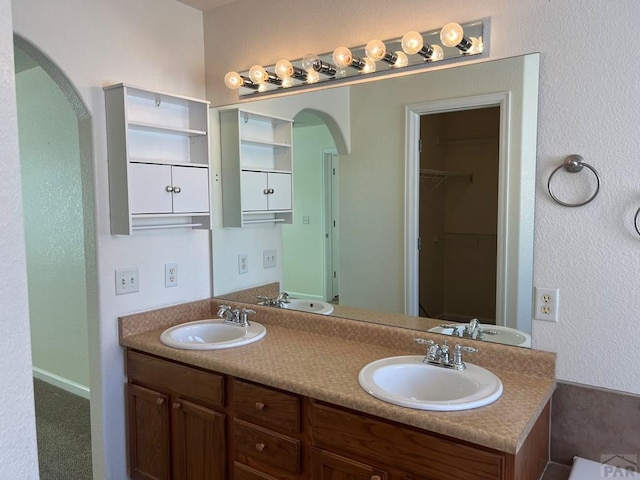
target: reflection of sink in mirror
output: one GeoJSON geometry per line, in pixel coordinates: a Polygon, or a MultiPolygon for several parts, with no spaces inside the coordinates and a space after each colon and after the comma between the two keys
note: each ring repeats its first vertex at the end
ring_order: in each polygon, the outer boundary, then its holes
{"type": "Polygon", "coordinates": [[[405,407],[424,410],[449,411],[467,410],[484,406],[496,401],[502,395],[503,387],[499,378],[489,371],[479,366],[467,363],[465,370],[456,370],[423,363],[424,355],[411,355],[385,358],[370,363],[360,370],[358,379],[362,388],[373,396],[386,402],[405,407]]]}
{"type": "MultiPolygon", "coordinates": [[[[512,328],[490,324],[479,324],[479,331],[482,334],[473,337],[474,339],[514,346],[525,347],[531,347],[531,338],[530,334],[512,328]]],[[[461,337],[465,336],[464,332],[468,324],[463,324],[451,323],[434,327],[428,330],[430,332],[461,337]]]]}
{"type": "Polygon", "coordinates": [[[246,345],[257,341],[264,337],[267,329],[261,324],[256,322],[251,322],[250,326],[244,327],[227,323],[220,319],[209,319],[179,324],[164,331],[161,335],[160,339],[163,344],[174,348],[194,350],[205,350],[222,349],[246,345]]]}
{"type": "Polygon", "coordinates": [[[327,315],[331,315],[334,309],[333,305],[323,301],[304,299],[294,299],[290,298],[287,302],[282,302],[282,308],[290,309],[312,313],[327,315]]]}

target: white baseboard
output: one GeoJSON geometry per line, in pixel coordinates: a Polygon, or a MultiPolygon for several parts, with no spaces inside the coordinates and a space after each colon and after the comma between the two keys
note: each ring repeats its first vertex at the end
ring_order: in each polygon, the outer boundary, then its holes
{"type": "Polygon", "coordinates": [[[36,367],[33,367],[33,376],[38,379],[86,399],[90,399],[90,391],[88,387],[59,376],[36,367]]]}

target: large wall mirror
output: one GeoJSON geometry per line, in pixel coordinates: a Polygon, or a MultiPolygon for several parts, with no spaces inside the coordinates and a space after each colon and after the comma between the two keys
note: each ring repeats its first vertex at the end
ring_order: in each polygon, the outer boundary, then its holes
{"type": "MultiPolygon", "coordinates": [[[[441,324],[477,318],[484,323],[531,332],[534,192],[535,176],[539,54],[522,56],[419,73],[274,98],[257,99],[234,107],[294,120],[293,161],[294,220],[292,225],[253,225],[242,228],[223,228],[221,194],[225,182],[218,172],[214,179],[213,254],[214,296],[234,298],[235,292],[276,282],[293,297],[326,302],[334,306],[332,315],[425,330],[441,324]],[[263,252],[276,250],[276,267],[263,267],[263,252]],[[239,274],[238,255],[248,258],[248,272],[239,274]]],[[[220,172],[220,151],[212,146],[214,170],[220,172]]],[[[218,129],[218,109],[211,109],[212,133],[218,129]]]]}

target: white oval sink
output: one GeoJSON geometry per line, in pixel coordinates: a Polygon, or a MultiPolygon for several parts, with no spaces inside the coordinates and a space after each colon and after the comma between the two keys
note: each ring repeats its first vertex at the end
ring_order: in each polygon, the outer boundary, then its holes
{"type": "Polygon", "coordinates": [[[392,404],[415,409],[442,411],[454,411],[471,409],[485,406],[497,400],[502,395],[503,385],[499,378],[489,371],[479,366],[467,363],[467,368],[461,371],[423,363],[424,355],[411,355],[385,358],[370,363],[361,369],[358,379],[362,388],[374,397],[392,404]]]}
{"type": "Polygon", "coordinates": [[[282,305],[283,308],[325,315],[330,315],[334,309],[333,305],[323,301],[304,299],[289,299],[288,302],[283,302],[282,305]]]}
{"type": "Polygon", "coordinates": [[[249,344],[258,341],[266,335],[266,329],[261,323],[251,322],[249,327],[243,327],[226,323],[221,319],[210,319],[184,323],[177,325],[166,330],[162,333],[160,339],[163,344],[175,348],[195,350],[206,350],[230,348],[249,344]]]}
{"type": "MultiPolygon", "coordinates": [[[[489,342],[522,347],[531,347],[531,335],[525,332],[513,328],[489,324],[479,324],[478,328],[484,332],[482,340],[489,342]]],[[[455,335],[454,329],[441,326],[434,327],[428,330],[429,332],[462,337],[462,333],[468,324],[461,323],[459,324],[453,323],[450,325],[455,325],[455,335]]]]}

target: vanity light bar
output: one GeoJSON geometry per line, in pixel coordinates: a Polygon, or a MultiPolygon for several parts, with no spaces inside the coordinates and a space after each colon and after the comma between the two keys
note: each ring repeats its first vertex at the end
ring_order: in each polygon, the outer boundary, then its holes
{"type": "Polygon", "coordinates": [[[261,93],[277,92],[287,88],[302,88],[311,84],[351,78],[361,75],[383,75],[396,72],[400,69],[424,69],[436,63],[444,62],[448,63],[464,61],[470,57],[480,55],[485,51],[483,39],[484,35],[484,20],[466,24],[449,23],[440,29],[423,32],[408,31],[403,37],[382,41],[375,39],[362,46],[353,48],[339,47],[334,51],[319,55],[308,54],[300,60],[292,61],[284,59],[271,66],[254,65],[250,70],[242,72],[228,72],[225,77],[225,86],[238,91],[239,96],[255,95],[261,93]]]}

